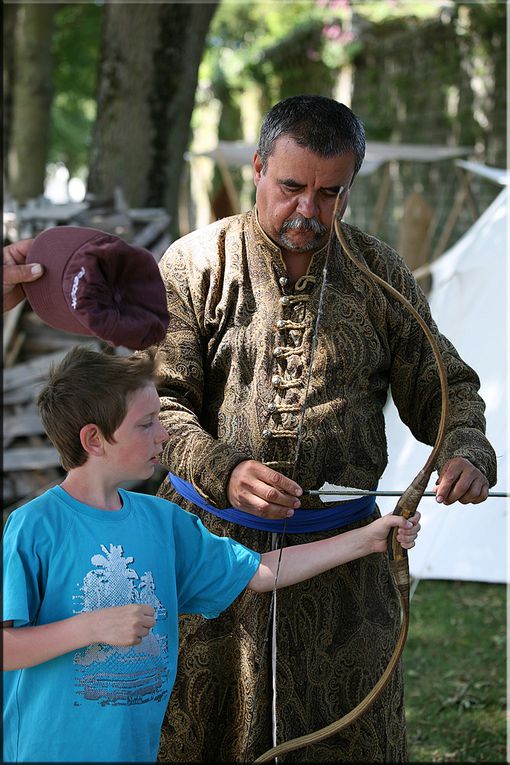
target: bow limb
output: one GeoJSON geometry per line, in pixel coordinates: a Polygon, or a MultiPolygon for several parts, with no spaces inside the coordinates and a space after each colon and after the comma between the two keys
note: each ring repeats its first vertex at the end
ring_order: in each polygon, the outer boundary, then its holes
{"type": "Polygon", "coordinates": [[[387,685],[400,658],[407,638],[409,619],[403,619],[401,625],[395,649],[386,668],[376,684],[367,696],[355,707],[348,713],[338,720],[318,730],[282,743],[272,748],[254,760],[254,763],[262,763],[270,761],[276,757],[325,739],[332,736],[347,727],[370,707],[387,685]]]}
{"type": "MultiPolygon", "coordinates": [[[[388,539],[388,550],[390,570],[399,593],[401,608],[401,623],[396,645],[385,670],[371,691],[356,707],[336,721],[314,732],[295,738],[271,748],[256,759],[255,763],[267,762],[279,756],[330,737],[347,727],[359,717],[366,712],[386,687],[401,657],[407,637],[409,626],[409,570],[407,552],[397,540],[395,529],[391,529],[388,539]]],[[[445,366],[435,338],[427,324],[409,301],[392,286],[375,274],[361,261],[355,258],[347,244],[337,217],[335,205],[334,222],[334,230],[342,248],[353,264],[363,272],[369,281],[375,282],[394,297],[408,310],[418,323],[427,338],[436,362],[441,387],[442,401],[441,415],[435,443],[425,464],[399,499],[393,513],[408,518],[413,516],[429,482],[431,474],[444,441],[448,414],[448,384],[445,366]]]]}
{"type": "MultiPolygon", "coordinates": [[[[435,337],[426,323],[408,299],[391,285],[370,270],[363,261],[355,258],[347,244],[338,217],[334,217],[334,226],[336,235],[344,252],[353,264],[364,273],[367,279],[376,283],[400,302],[419,324],[429,344],[435,359],[440,382],[442,402],[440,419],[434,445],[425,464],[399,499],[393,512],[408,519],[414,515],[427,486],[444,441],[448,416],[448,383],[445,365],[435,337]]],[[[389,565],[400,596],[403,621],[409,621],[409,572],[407,551],[401,547],[396,538],[396,531],[393,527],[390,532],[388,542],[389,565]]]]}

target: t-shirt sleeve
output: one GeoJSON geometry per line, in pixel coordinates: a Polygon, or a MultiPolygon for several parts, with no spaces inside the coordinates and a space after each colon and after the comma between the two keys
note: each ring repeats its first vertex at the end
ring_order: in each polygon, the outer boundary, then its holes
{"type": "Polygon", "coordinates": [[[198,517],[179,508],[174,525],[175,542],[177,591],[179,613],[199,613],[208,618],[214,618],[232,603],[245,588],[257,570],[260,563],[260,554],[227,537],[220,537],[208,531],[198,517]]]}
{"type": "Polygon", "coordinates": [[[22,521],[21,515],[14,512],[9,516],[4,530],[3,539],[3,621],[13,621],[13,626],[20,627],[34,622],[40,607],[40,595],[39,580],[41,572],[40,558],[34,549],[32,536],[28,532],[22,521]]]}

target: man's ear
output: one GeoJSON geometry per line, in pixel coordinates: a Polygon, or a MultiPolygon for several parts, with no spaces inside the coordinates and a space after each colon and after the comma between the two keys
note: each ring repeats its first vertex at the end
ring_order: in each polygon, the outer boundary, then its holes
{"type": "Polygon", "coordinates": [[[104,439],[100,430],[97,425],[91,423],[82,427],[80,431],[80,441],[82,446],[86,453],[95,456],[102,456],[104,452],[103,443],[104,443],[104,439]]]}
{"type": "Polygon", "coordinates": [[[263,164],[259,154],[255,152],[253,160],[253,178],[255,186],[257,186],[259,182],[260,178],[263,173],[263,164]]]}

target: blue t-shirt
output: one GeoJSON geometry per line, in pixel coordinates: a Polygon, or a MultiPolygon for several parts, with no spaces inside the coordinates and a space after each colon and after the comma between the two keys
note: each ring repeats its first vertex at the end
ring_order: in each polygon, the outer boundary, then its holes
{"type": "Polygon", "coordinates": [[[94,644],[27,669],[4,672],[4,762],[156,762],[162,722],[175,677],[178,648],[178,613],[200,613],[209,618],[215,617],[239,595],[258,568],[260,555],[232,540],[210,534],[197,517],[162,498],[121,490],[122,508],[117,511],[100,510],[76,501],[58,485],[10,514],[4,532],[4,621],[13,621],[15,627],[51,623],[85,611],[134,603],[149,603],[155,610],[156,624],[138,646],[116,647],[104,644],[94,644]]]}

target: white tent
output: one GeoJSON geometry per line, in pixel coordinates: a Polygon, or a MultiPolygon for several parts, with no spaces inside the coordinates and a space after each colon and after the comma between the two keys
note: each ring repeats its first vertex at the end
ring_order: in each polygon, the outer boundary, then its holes
{"type": "MultiPolygon", "coordinates": [[[[486,403],[487,434],[496,451],[498,462],[498,481],[493,491],[508,491],[508,455],[507,400],[508,396],[507,351],[507,190],[506,186],[491,205],[463,237],[431,266],[432,284],[429,297],[432,313],[440,329],[453,343],[461,355],[479,374],[481,381],[481,394],[486,403]]],[[[490,498],[478,505],[438,505],[432,497],[421,500],[422,530],[417,545],[409,554],[410,572],[417,579],[446,579],[495,582],[507,582],[506,544],[508,498],[490,498]]],[[[405,489],[425,462],[431,449],[417,442],[400,420],[391,399],[386,406],[386,425],[389,448],[389,464],[379,485],[382,490],[405,489]]],[[[380,497],[378,501],[382,512],[392,511],[397,500],[380,497]]],[[[506,171],[492,171],[495,180],[506,185],[508,178],[506,171]]],[[[433,487],[437,474],[433,475],[428,489],[433,487]]],[[[478,171],[472,162],[468,170],[478,171]]]]}
{"type": "MultiPolygon", "coordinates": [[[[452,147],[367,141],[365,158],[358,174],[363,175],[368,175],[372,173],[383,164],[392,160],[409,160],[431,162],[466,155],[472,151],[467,147],[452,147]]],[[[240,167],[244,165],[251,165],[257,144],[243,141],[219,141],[215,147],[207,151],[189,152],[184,156],[188,159],[204,156],[212,159],[224,167],[240,167]]]]}

